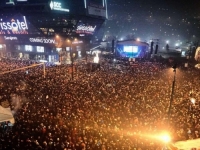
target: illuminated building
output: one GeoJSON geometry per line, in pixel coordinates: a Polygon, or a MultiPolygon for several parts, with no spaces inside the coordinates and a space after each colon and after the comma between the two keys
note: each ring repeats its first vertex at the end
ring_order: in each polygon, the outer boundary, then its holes
{"type": "Polygon", "coordinates": [[[0,55],[7,57],[20,57],[25,59],[42,60],[40,59],[46,60],[50,62],[54,62],[59,60],[63,58],[63,55],[69,56],[68,55],[70,48],[76,54],[75,57],[79,55],[84,56],[86,50],[93,36],[97,33],[101,26],[107,18],[107,0],[70,0],[66,1],[62,0],[1,0],[0,3],[1,14],[0,15],[0,55]],[[72,42],[67,42],[68,39],[72,42]]]}

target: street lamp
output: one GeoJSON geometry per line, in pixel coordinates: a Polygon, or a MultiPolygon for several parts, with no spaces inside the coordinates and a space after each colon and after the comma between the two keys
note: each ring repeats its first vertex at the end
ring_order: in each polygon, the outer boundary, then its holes
{"type": "Polygon", "coordinates": [[[169,134],[162,134],[164,135],[160,136],[161,141],[167,144],[167,143],[171,142],[171,138],[169,134]]]}
{"type": "Polygon", "coordinates": [[[172,101],[173,103],[174,90],[176,78],[176,71],[177,65],[176,64],[171,68],[173,68],[174,76],[172,84],[172,88],[171,92],[170,103],[168,113],[168,118],[170,118],[171,113],[172,101]]]}
{"type": "MultiPolygon", "coordinates": [[[[74,72],[73,68],[74,62],[73,64],[74,59],[73,59],[75,55],[73,54],[72,49],[73,40],[69,40],[69,39],[66,41],[70,43],[70,52],[71,66],[71,75],[72,81],[74,77],[74,73],[72,72],[74,72]]],[[[76,38],[75,41],[77,40],[76,38]]]]}
{"type": "Polygon", "coordinates": [[[190,99],[192,104],[195,105],[196,100],[194,99],[196,98],[192,98],[190,99]]]}
{"type": "Polygon", "coordinates": [[[194,98],[190,98],[190,100],[193,105],[191,107],[192,114],[192,118],[196,117],[195,116],[194,114],[195,110],[195,105],[196,99],[194,98]]]}

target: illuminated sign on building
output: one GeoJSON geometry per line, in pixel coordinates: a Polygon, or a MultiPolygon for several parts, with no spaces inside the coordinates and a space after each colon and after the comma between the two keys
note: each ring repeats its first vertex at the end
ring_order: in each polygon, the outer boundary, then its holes
{"type": "Polygon", "coordinates": [[[16,37],[8,36],[4,36],[4,39],[7,40],[12,40],[10,41],[14,40],[18,40],[18,38],[16,37]]]}
{"type": "Polygon", "coordinates": [[[50,39],[36,38],[29,38],[29,41],[33,43],[41,43],[52,44],[56,44],[56,43],[55,39],[50,39]]]}
{"type": "Polygon", "coordinates": [[[26,18],[24,15],[22,20],[21,21],[18,17],[17,19],[12,18],[10,22],[6,22],[1,19],[0,22],[0,34],[28,34],[28,27],[27,23],[26,18]]]}
{"type": "Polygon", "coordinates": [[[82,33],[93,34],[95,32],[96,26],[90,26],[81,25],[77,26],[76,34],[77,33],[82,33]]]}
{"type": "Polygon", "coordinates": [[[54,1],[52,1],[51,0],[50,5],[51,10],[56,10],[60,11],[69,12],[69,9],[67,9],[62,7],[62,3],[54,1]]]}

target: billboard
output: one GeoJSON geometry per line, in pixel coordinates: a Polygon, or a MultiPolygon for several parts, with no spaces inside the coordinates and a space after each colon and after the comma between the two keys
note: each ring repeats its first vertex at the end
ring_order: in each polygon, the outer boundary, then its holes
{"type": "Polygon", "coordinates": [[[86,1],[88,2],[88,15],[100,16],[101,17],[107,18],[107,14],[106,5],[107,5],[106,0],[90,0],[86,1]]]}
{"type": "Polygon", "coordinates": [[[16,17],[12,17],[8,19],[7,18],[5,19],[2,18],[0,21],[0,35],[13,34],[28,34],[28,26],[27,21],[25,16],[14,16],[16,17]]]}

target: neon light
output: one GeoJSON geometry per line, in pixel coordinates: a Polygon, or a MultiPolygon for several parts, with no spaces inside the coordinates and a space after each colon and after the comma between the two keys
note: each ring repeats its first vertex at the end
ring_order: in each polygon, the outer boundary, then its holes
{"type": "Polygon", "coordinates": [[[10,41],[14,40],[17,40],[19,38],[10,36],[4,36],[4,39],[7,40],[12,40],[10,41]]]}
{"type": "Polygon", "coordinates": [[[75,32],[80,33],[86,33],[91,34],[95,31],[96,27],[97,26],[93,26],[95,27],[91,26],[79,25],[77,28],[77,31],[75,32]]]}
{"type": "Polygon", "coordinates": [[[23,16],[26,27],[27,30],[28,28],[26,18],[27,17],[23,16]]]}
{"type": "Polygon", "coordinates": [[[85,8],[87,7],[87,4],[86,0],[84,0],[85,8]]]}
{"type": "Polygon", "coordinates": [[[103,6],[104,7],[105,3],[104,5],[104,0],[102,0],[103,6]]]}
{"type": "Polygon", "coordinates": [[[108,18],[107,5],[107,0],[105,0],[106,10],[106,18],[108,18]]]}

